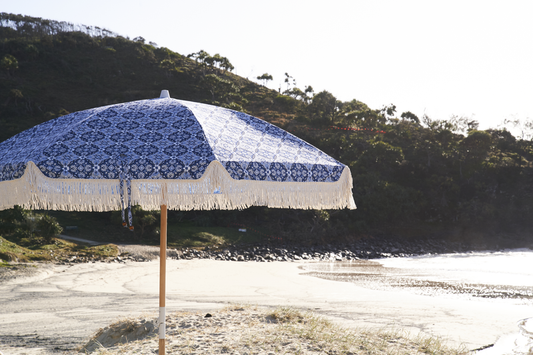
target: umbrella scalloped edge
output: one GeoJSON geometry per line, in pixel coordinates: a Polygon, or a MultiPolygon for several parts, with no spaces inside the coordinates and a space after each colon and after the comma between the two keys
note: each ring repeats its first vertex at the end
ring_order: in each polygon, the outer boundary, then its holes
{"type": "MultiPolygon", "coordinates": [[[[339,180],[335,182],[280,182],[270,181],[234,180],[220,162],[212,161],[201,178],[194,180],[171,180],[159,179],[131,181],[131,196],[133,205],[138,205],[147,210],[155,210],[166,204],[169,209],[181,210],[241,209],[253,206],[264,206],[276,208],[325,209],[356,208],[352,193],[352,178],[349,168],[345,167],[339,180]]],[[[58,179],[46,177],[33,162],[29,162],[23,176],[19,179],[1,182],[0,197],[0,209],[11,208],[16,205],[32,209],[87,211],[102,211],[119,210],[121,205],[119,180],[103,179],[58,179]]]]}

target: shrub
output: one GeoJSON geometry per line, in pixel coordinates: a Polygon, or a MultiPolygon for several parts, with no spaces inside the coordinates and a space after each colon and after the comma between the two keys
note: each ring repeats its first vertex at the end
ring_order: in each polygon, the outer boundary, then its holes
{"type": "Polygon", "coordinates": [[[278,94],[274,100],[274,102],[277,106],[286,111],[289,113],[294,113],[295,110],[299,103],[297,100],[289,96],[278,94]]]}
{"type": "Polygon", "coordinates": [[[46,214],[41,216],[37,223],[37,234],[42,237],[45,244],[50,244],[53,238],[57,236],[61,233],[63,229],[56,220],[56,219],[46,214]]]}

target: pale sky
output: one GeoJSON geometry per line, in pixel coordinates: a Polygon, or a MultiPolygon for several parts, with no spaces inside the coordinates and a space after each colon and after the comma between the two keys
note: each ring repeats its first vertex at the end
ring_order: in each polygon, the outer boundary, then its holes
{"type": "Polygon", "coordinates": [[[203,49],[212,55],[217,53],[228,58],[235,67],[235,74],[257,81],[256,77],[264,73],[274,75],[269,87],[286,89],[283,82],[285,71],[295,78],[299,89],[311,84],[316,93],[325,89],[343,101],[358,99],[376,110],[391,103],[397,106],[398,112],[411,111],[420,117],[425,114],[434,119],[447,119],[454,115],[467,117],[479,121],[482,129],[495,128],[505,119],[533,119],[533,110],[530,102],[533,92],[533,0],[469,0],[454,1],[410,0],[326,1],[272,0],[266,1],[236,0],[140,1],[94,0],[90,1],[56,0],[18,0],[1,3],[0,11],[105,28],[131,39],[139,36],[184,55],[203,49]]]}

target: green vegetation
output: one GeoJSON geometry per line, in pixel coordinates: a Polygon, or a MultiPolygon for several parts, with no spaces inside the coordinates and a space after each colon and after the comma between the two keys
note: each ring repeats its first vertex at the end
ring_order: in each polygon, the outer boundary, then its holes
{"type": "MultiPolygon", "coordinates": [[[[121,215],[119,211],[101,213],[91,212],[80,212],[50,211],[49,214],[54,217],[65,230],[64,233],[69,236],[103,242],[126,243],[140,243],[150,245],[159,245],[159,234],[160,218],[159,211],[144,211],[138,206],[134,206],[133,213],[134,231],[121,226],[121,215]]],[[[229,222],[225,225],[221,225],[224,219],[224,211],[220,211],[218,216],[206,211],[201,211],[188,213],[176,211],[169,211],[167,231],[168,246],[172,248],[191,247],[197,248],[212,247],[219,247],[239,243],[253,243],[268,239],[269,231],[262,228],[252,230],[248,229],[246,233],[239,232],[240,226],[229,222]]]]}
{"type": "MultiPolygon", "coordinates": [[[[310,85],[301,90],[292,76],[285,74],[286,89],[281,93],[233,74],[230,61],[219,54],[211,55],[203,50],[186,56],[158,46],[140,37],[130,40],[107,30],[11,14],[0,13],[0,141],[35,125],[67,113],[103,105],[148,98],[158,97],[161,89],[167,89],[177,98],[220,105],[246,111],[291,132],[351,167],[354,180],[354,196],[359,209],[352,211],[309,211],[251,208],[244,211],[172,212],[169,217],[170,243],[177,246],[215,244],[222,238],[227,242],[241,241],[244,234],[237,234],[238,225],[263,231],[256,237],[263,240],[313,244],[343,242],[368,236],[385,235],[405,238],[431,235],[461,241],[474,247],[507,247],[532,245],[528,236],[533,224],[533,189],[533,143],[531,139],[531,122],[522,122],[523,136],[515,137],[505,129],[479,130],[477,122],[461,117],[453,117],[448,120],[436,120],[426,116],[418,117],[410,112],[397,113],[395,105],[374,109],[357,100],[343,102],[327,91],[315,93],[310,85]]],[[[130,240],[148,242],[157,240],[158,214],[137,210],[135,233],[126,234],[111,213],[48,213],[58,219],[63,227],[78,226],[78,230],[65,230],[87,238],[113,241],[130,240]]],[[[272,80],[266,72],[259,80],[272,80]]]]}
{"type": "Polygon", "coordinates": [[[45,213],[35,213],[28,211],[16,206],[15,208],[0,212],[0,233],[6,235],[10,235],[17,239],[21,245],[49,244],[52,243],[54,237],[58,236],[62,232],[62,228],[54,218],[45,213]]]}
{"type": "Polygon", "coordinates": [[[45,256],[41,254],[36,253],[33,251],[26,248],[22,247],[17,244],[5,239],[0,236],[0,259],[2,259],[2,266],[6,266],[6,261],[22,261],[41,260],[45,258],[45,256]]]}
{"type": "Polygon", "coordinates": [[[73,257],[80,258],[86,261],[93,260],[98,260],[115,257],[119,255],[118,246],[111,244],[96,246],[87,246],[69,242],[58,238],[54,238],[51,244],[37,245],[32,245],[27,247],[21,247],[17,242],[21,242],[15,238],[11,241],[7,238],[0,237],[0,267],[10,267],[9,262],[53,261],[62,261],[67,260],[73,257]]]}
{"type": "Polygon", "coordinates": [[[0,212],[0,254],[0,267],[6,267],[10,261],[26,262],[33,261],[61,261],[73,256],[86,258],[91,260],[118,256],[118,248],[114,245],[105,245],[89,247],[66,241],[58,238],[62,228],[53,216],[27,211],[17,206],[13,209],[0,212]]]}
{"type": "Polygon", "coordinates": [[[256,233],[240,233],[237,228],[221,227],[200,227],[184,223],[180,224],[175,223],[168,226],[168,243],[169,247],[179,248],[184,247],[194,247],[198,248],[207,246],[214,247],[222,247],[231,244],[244,244],[257,242],[262,240],[262,234],[256,233]]]}

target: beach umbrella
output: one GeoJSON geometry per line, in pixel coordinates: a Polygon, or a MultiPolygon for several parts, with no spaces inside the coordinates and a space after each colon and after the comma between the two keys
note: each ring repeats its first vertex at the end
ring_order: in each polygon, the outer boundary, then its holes
{"type": "Polygon", "coordinates": [[[166,225],[167,209],[185,210],[240,209],[252,206],[264,206],[280,208],[326,209],[355,208],[352,192],[352,178],[349,168],[297,137],[269,123],[241,112],[215,106],[170,98],[168,91],[163,89],[160,98],[135,101],[99,107],[73,113],[48,121],[18,134],[0,144],[0,210],[18,205],[31,209],[83,211],[99,211],[122,210],[123,224],[132,227],[131,206],[138,205],[147,210],[161,209],[160,336],[160,354],[164,353],[165,313],[166,225]]]}

